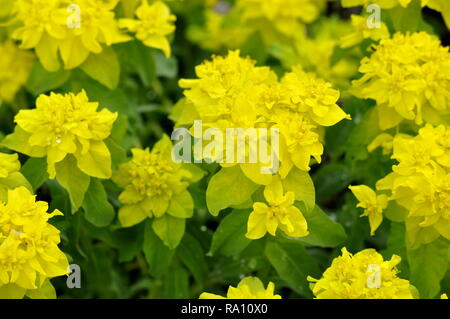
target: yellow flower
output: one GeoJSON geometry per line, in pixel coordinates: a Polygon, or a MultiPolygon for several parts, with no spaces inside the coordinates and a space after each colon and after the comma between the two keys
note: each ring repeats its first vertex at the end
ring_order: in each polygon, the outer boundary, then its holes
{"type": "Polygon", "coordinates": [[[119,212],[119,219],[123,227],[129,227],[141,222],[145,219],[154,217],[158,219],[167,214],[177,218],[185,219],[191,217],[193,213],[193,204],[191,196],[187,189],[193,177],[191,172],[184,168],[183,164],[173,162],[172,157],[172,144],[169,138],[165,134],[162,139],[154,146],[151,152],[147,149],[143,150],[134,148],[132,151],[133,156],[132,160],[121,165],[113,177],[113,181],[122,188],[124,189],[118,198],[123,205],[119,212]]]}
{"type": "Polygon", "coordinates": [[[384,155],[387,155],[392,153],[393,145],[393,136],[387,133],[381,133],[368,145],[367,149],[370,153],[371,152],[376,149],[376,148],[381,147],[384,155]]]}
{"type": "Polygon", "coordinates": [[[136,38],[143,42],[146,46],[161,49],[168,58],[171,54],[171,50],[169,42],[166,36],[174,32],[175,30],[173,23],[176,19],[175,15],[171,14],[169,7],[161,1],[157,1],[149,5],[147,0],[143,0],[141,6],[137,7],[136,14],[139,20],[129,19],[121,19],[118,25],[122,28],[125,28],[129,31],[136,33],[136,38]]]}
{"type": "Polygon", "coordinates": [[[400,263],[401,258],[394,254],[389,261],[384,261],[382,256],[373,249],[366,249],[353,255],[343,248],[342,255],[335,258],[329,268],[327,268],[320,279],[315,279],[308,276],[308,280],[312,282],[311,288],[317,299],[413,299],[414,288],[410,285],[408,280],[398,278],[396,266],[400,263]]]}
{"type": "Polygon", "coordinates": [[[71,1],[61,0],[17,0],[14,6],[15,18],[20,25],[12,34],[13,38],[21,41],[21,48],[26,49],[34,48],[43,66],[50,71],[59,70],[60,64],[58,57],[58,51],[63,61],[65,70],[77,67],[83,63],[91,53],[96,54],[101,53],[104,46],[110,46],[115,43],[123,42],[130,40],[127,36],[120,33],[113,11],[119,0],[75,0],[71,1]]]}
{"type": "Polygon", "coordinates": [[[378,111],[380,128],[384,130],[394,127],[404,120],[413,121],[420,126],[424,121],[435,125],[443,123],[445,116],[448,116],[450,107],[450,54],[447,48],[442,46],[438,39],[424,32],[419,33],[407,34],[396,33],[392,38],[383,40],[374,48],[375,52],[370,57],[366,57],[361,61],[360,72],[364,74],[359,80],[353,82],[355,95],[361,98],[370,98],[376,100],[378,111]]]}
{"type": "Polygon", "coordinates": [[[226,298],[219,295],[208,293],[202,293],[199,298],[202,299],[281,299],[281,295],[274,294],[275,285],[270,281],[266,289],[260,279],[255,277],[244,277],[239,283],[236,287],[229,286],[226,298]]]}
{"type": "Polygon", "coordinates": [[[399,163],[393,167],[393,172],[377,182],[377,189],[391,192],[389,200],[394,200],[407,211],[405,222],[408,240],[413,248],[423,244],[429,243],[441,236],[450,240],[450,138],[450,128],[442,126],[434,127],[428,125],[419,130],[419,134],[415,137],[401,135],[394,137],[392,158],[396,159],[399,163]]]}
{"type": "Polygon", "coordinates": [[[52,214],[47,214],[48,206],[47,202],[36,201],[34,196],[24,187],[8,191],[8,203],[0,202],[0,298],[21,298],[28,293],[41,288],[47,279],[67,274],[68,270],[68,261],[65,255],[58,247],[60,237],[58,229],[48,223],[49,218],[63,214],[56,209],[52,214]]]}
{"type": "Polygon", "coordinates": [[[18,154],[10,154],[0,153],[0,202],[5,202],[7,199],[7,194],[9,189],[17,188],[18,187],[23,186],[30,190],[33,189],[29,183],[26,179],[20,172],[21,165],[18,159],[18,154]]]}
{"type": "Polygon", "coordinates": [[[370,28],[367,21],[367,17],[356,15],[351,15],[351,23],[353,27],[352,32],[341,37],[341,48],[347,48],[351,47],[360,43],[366,39],[371,39],[377,41],[381,39],[389,38],[389,32],[387,26],[382,22],[380,22],[380,27],[370,28]]]}
{"type": "Polygon", "coordinates": [[[390,9],[399,5],[400,5],[405,8],[406,7],[410,4],[412,0],[375,0],[377,1],[369,0],[342,0],[341,2],[343,7],[352,7],[361,5],[366,6],[373,3],[379,6],[384,9],[390,9]]]}
{"type": "Polygon", "coordinates": [[[274,237],[278,228],[282,230],[287,235],[293,237],[303,237],[308,235],[307,223],[302,213],[298,208],[294,206],[295,196],[293,192],[288,192],[284,193],[282,184],[279,179],[273,179],[272,183],[266,186],[264,190],[264,196],[269,205],[259,202],[253,203],[253,210],[250,215],[248,220],[246,237],[250,239],[257,239],[261,238],[268,232],[274,237]]]}
{"type": "MultiPolygon", "coordinates": [[[[309,73],[304,72],[300,67],[295,67],[280,80],[270,68],[255,65],[255,60],[239,57],[239,51],[230,51],[226,57],[214,56],[212,61],[207,61],[196,67],[197,79],[180,79],[179,84],[184,90],[186,101],[182,105],[192,116],[191,120],[182,125],[192,124],[195,119],[201,120],[204,128],[218,128],[225,137],[227,128],[239,128],[243,129],[258,128],[277,129],[280,134],[280,149],[271,150],[281,159],[279,174],[284,179],[294,165],[303,170],[309,170],[311,155],[320,163],[322,152],[323,126],[331,126],[349,116],[336,104],[340,92],[332,88],[330,84],[309,73]]],[[[259,173],[261,166],[267,164],[259,162],[253,163],[246,161],[242,163],[237,161],[232,163],[220,163],[225,167],[239,165],[245,175],[256,184],[267,185],[272,181],[272,175],[259,173]]],[[[228,150],[225,144],[224,154],[228,150]]]]}
{"type": "Polygon", "coordinates": [[[14,133],[6,137],[3,144],[12,149],[32,157],[47,157],[48,171],[51,179],[56,176],[55,164],[61,162],[71,154],[76,158],[78,168],[87,175],[100,178],[111,178],[111,155],[104,141],[110,134],[113,122],[117,119],[117,113],[111,113],[107,108],[97,112],[98,102],[89,102],[84,90],[77,94],[69,93],[64,95],[52,93],[49,96],[42,94],[36,99],[36,108],[31,110],[20,110],[15,119],[17,125],[14,133]]]}
{"type": "Polygon", "coordinates": [[[382,222],[383,218],[382,212],[387,206],[388,202],[388,198],[385,194],[377,195],[376,192],[369,187],[365,185],[360,185],[358,186],[349,186],[349,188],[352,192],[359,202],[356,206],[364,209],[364,213],[360,216],[368,216],[371,230],[371,235],[373,236],[376,230],[382,222]]]}
{"type": "Polygon", "coordinates": [[[440,298],[441,299],[448,299],[447,293],[446,295],[445,293],[441,295],[440,298]]]}
{"type": "Polygon", "coordinates": [[[35,57],[29,52],[21,50],[9,40],[0,45],[0,104],[4,101],[11,102],[20,88],[26,83],[35,57]]]}

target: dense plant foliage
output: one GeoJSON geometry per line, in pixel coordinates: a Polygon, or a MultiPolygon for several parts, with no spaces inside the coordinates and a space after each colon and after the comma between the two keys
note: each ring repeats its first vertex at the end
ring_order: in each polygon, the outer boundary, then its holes
{"type": "Polygon", "coordinates": [[[446,298],[450,288],[450,95],[450,2],[446,0],[83,0],[0,0],[0,298],[446,298]]]}

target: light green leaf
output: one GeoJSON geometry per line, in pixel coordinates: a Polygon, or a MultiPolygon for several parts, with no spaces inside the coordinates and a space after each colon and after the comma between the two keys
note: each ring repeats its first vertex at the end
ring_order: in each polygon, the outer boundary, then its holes
{"type": "Polygon", "coordinates": [[[384,211],[383,209],[383,215],[388,219],[395,222],[403,222],[408,213],[408,212],[405,208],[401,206],[395,201],[390,201],[388,205],[384,211]]]}
{"type": "Polygon", "coordinates": [[[316,205],[315,208],[310,211],[302,209],[301,210],[307,222],[308,227],[309,235],[305,237],[298,238],[298,240],[305,243],[313,246],[326,247],[335,247],[345,241],[347,237],[344,229],[342,225],[334,221],[316,205]]]}
{"type": "Polygon", "coordinates": [[[90,177],[82,172],[80,170],[77,165],[76,160],[72,155],[68,155],[64,160],[60,162],[55,164],[56,174],[56,178],[59,183],[68,191],[70,197],[72,208],[72,212],[75,213],[79,209],[83,202],[85,194],[89,186],[90,182],[90,177]]]}
{"type": "Polygon", "coordinates": [[[293,290],[305,297],[312,297],[312,292],[310,291],[309,284],[307,280],[307,276],[311,276],[317,278],[321,275],[316,261],[309,255],[304,247],[300,243],[281,240],[277,242],[271,241],[267,242],[265,249],[265,254],[279,275],[288,285],[293,290]]]}
{"type": "Polygon", "coordinates": [[[291,169],[291,170],[284,180],[282,180],[283,186],[285,192],[290,191],[294,192],[296,200],[304,202],[306,206],[307,210],[312,210],[315,206],[315,191],[313,182],[308,172],[303,171],[295,167],[291,169]]]}
{"type": "Polygon", "coordinates": [[[421,298],[434,298],[440,291],[440,283],[447,271],[450,247],[449,241],[443,238],[440,238],[430,243],[422,245],[418,248],[414,250],[408,249],[408,258],[410,273],[410,281],[419,291],[421,298]]]}
{"type": "Polygon", "coordinates": [[[46,158],[31,158],[21,167],[21,172],[30,183],[34,192],[48,179],[47,167],[47,163],[46,158]]]}
{"type": "Polygon", "coordinates": [[[167,212],[171,215],[178,218],[188,218],[192,217],[193,213],[194,205],[193,200],[189,192],[185,190],[179,194],[174,194],[171,199],[168,207],[167,212]]]}
{"type": "Polygon", "coordinates": [[[82,206],[85,212],[86,219],[94,225],[98,227],[103,227],[109,225],[114,218],[115,212],[113,206],[109,203],[107,199],[107,195],[103,186],[100,180],[93,178],[92,177],[88,189],[85,195],[83,204],[82,206]]]}
{"type": "Polygon", "coordinates": [[[193,275],[198,283],[202,284],[205,280],[208,272],[207,266],[205,258],[205,253],[203,250],[201,245],[197,239],[188,233],[186,233],[177,249],[177,255],[180,259],[190,271],[193,275]]]}
{"type": "Polygon", "coordinates": [[[235,205],[239,205],[247,201],[259,186],[246,177],[238,165],[228,168],[223,168],[210,179],[206,193],[207,206],[211,214],[215,216],[223,209],[235,205]]]}
{"type": "Polygon", "coordinates": [[[27,296],[32,299],[56,299],[56,293],[55,289],[51,283],[50,280],[46,279],[40,288],[36,289],[27,290],[26,295],[27,296]]]}
{"type": "Polygon", "coordinates": [[[239,254],[243,250],[250,244],[251,240],[245,237],[247,230],[247,222],[250,214],[250,210],[234,210],[226,216],[220,223],[213,236],[210,251],[211,254],[215,254],[219,252],[227,256],[231,256],[239,254]]]}
{"type": "Polygon", "coordinates": [[[158,236],[163,242],[167,246],[172,249],[176,248],[180,242],[184,234],[185,228],[185,219],[176,218],[166,214],[161,217],[153,220],[152,227],[153,229],[158,236]]]}
{"type": "Polygon", "coordinates": [[[126,60],[130,62],[132,66],[139,76],[145,87],[150,87],[153,81],[156,77],[156,68],[152,49],[143,45],[141,41],[136,40],[125,44],[127,53],[126,60]]]}
{"type": "Polygon", "coordinates": [[[99,82],[104,85],[111,90],[116,88],[118,84],[119,80],[120,70],[120,65],[116,54],[114,50],[110,47],[103,47],[102,53],[96,54],[90,54],[86,60],[80,67],[83,71],[91,77],[99,82]]]}
{"type": "Polygon", "coordinates": [[[170,264],[175,251],[168,248],[155,233],[153,229],[151,220],[147,220],[145,224],[144,233],[143,251],[148,264],[150,269],[150,273],[156,277],[158,277],[162,274],[166,272],[170,264]]]}

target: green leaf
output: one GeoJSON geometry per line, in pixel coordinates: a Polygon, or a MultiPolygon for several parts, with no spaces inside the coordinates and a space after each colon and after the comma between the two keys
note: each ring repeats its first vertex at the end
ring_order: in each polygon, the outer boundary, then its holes
{"type": "Polygon", "coordinates": [[[265,249],[265,254],[279,275],[287,284],[293,290],[305,297],[312,297],[312,293],[309,288],[309,284],[307,280],[307,276],[311,276],[317,278],[321,275],[316,261],[309,255],[301,243],[281,240],[277,242],[271,241],[267,242],[265,249]]]}
{"type": "Polygon", "coordinates": [[[34,95],[38,95],[42,93],[50,91],[57,88],[61,86],[70,78],[71,72],[67,70],[61,69],[56,72],[49,72],[43,67],[39,61],[36,61],[33,66],[27,82],[25,86],[29,92],[30,92],[34,95]]]}
{"type": "Polygon", "coordinates": [[[247,37],[247,38],[246,42],[242,45],[240,49],[241,51],[241,56],[250,56],[261,64],[264,63],[267,58],[268,55],[266,50],[265,49],[265,45],[264,41],[261,36],[260,32],[256,32],[247,37]]]}
{"type": "Polygon", "coordinates": [[[400,277],[404,278],[408,278],[409,272],[407,258],[405,236],[405,228],[404,223],[392,222],[390,224],[390,231],[389,236],[387,242],[387,248],[381,252],[385,260],[389,260],[394,254],[400,256],[402,259],[401,263],[397,267],[400,272],[400,277]]]}
{"type": "Polygon", "coordinates": [[[449,241],[443,238],[440,238],[430,243],[421,245],[418,249],[412,250],[408,250],[408,258],[410,273],[410,282],[419,290],[421,298],[434,298],[440,291],[440,283],[447,271],[449,255],[449,241]]]}
{"type": "Polygon", "coordinates": [[[46,158],[29,158],[26,163],[22,166],[21,171],[24,176],[30,183],[32,187],[34,192],[49,178],[47,171],[47,163],[46,158]]]}
{"type": "Polygon", "coordinates": [[[194,276],[197,282],[201,284],[205,282],[206,276],[208,272],[207,266],[205,258],[205,253],[203,250],[201,245],[197,239],[188,233],[186,233],[177,249],[177,255],[194,276]]]}
{"type": "Polygon", "coordinates": [[[162,77],[171,78],[169,79],[176,78],[178,74],[178,64],[177,60],[173,57],[167,58],[163,53],[158,50],[153,50],[155,64],[156,66],[156,72],[157,76],[162,77]]]}
{"type": "Polygon", "coordinates": [[[251,240],[245,237],[247,230],[247,222],[250,214],[250,210],[234,210],[226,216],[220,223],[213,236],[210,251],[211,254],[215,254],[219,252],[227,256],[231,256],[239,254],[243,250],[250,244],[251,240]]]}
{"type": "Polygon", "coordinates": [[[401,206],[395,201],[390,201],[388,205],[384,211],[383,209],[383,215],[388,219],[395,222],[403,222],[408,213],[408,212],[405,208],[401,206]]]}
{"type": "Polygon", "coordinates": [[[180,242],[184,234],[185,228],[185,219],[177,218],[166,214],[161,217],[154,219],[152,225],[153,229],[158,236],[163,242],[167,246],[171,249],[176,248],[180,242]]]}
{"type": "Polygon", "coordinates": [[[111,90],[116,88],[118,84],[119,80],[120,70],[120,65],[116,54],[114,50],[110,47],[104,47],[101,53],[97,54],[90,54],[86,60],[80,67],[83,71],[91,77],[99,82],[104,85],[111,90]]]}
{"type": "Polygon", "coordinates": [[[311,211],[305,210],[301,210],[307,222],[309,232],[309,236],[298,238],[298,240],[305,243],[313,246],[326,247],[335,247],[342,243],[346,240],[347,236],[344,229],[342,225],[334,221],[325,213],[317,206],[311,211]]]}
{"type": "Polygon", "coordinates": [[[315,206],[315,191],[313,182],[308,172],[303,171],[297,168],[293,168],[286,177],[286,178],[282,180],[283,186],[285,192],[290,191],[294,192],[296,201],[303,201],[306,206],[307,210],[312,210],[315,206]]]}
{"type": "Polygon", "coordinates": [[[155,233],[152,227],[152,220],[147,220],[145,224],[144,233],[143,251],[148,264],[150,273],[156,277],[160,276],[167,271],[170,264],[175,251],[168,248],[160,239],[155,233]]]}
{"type": "Polygon", "coordinates": [[[142,41],[134,40],[134,41],[126,43],[126,58],[133,68],[136,71],[145,87],[150,87],[153,81],[156,77],[156,68],[154,60],[153,50],[151,48],[147,47],[140,42],[142,41]]]}
{"type": "Polygon", "coordinates": [[[401,6],[397,6],[392,9],[388,11],[394,26],[396,32],[414,32],[419,31],[419,27],[423,20],[421,10],[422,10],[420,0],[413,0],[405,9],[401,6]]]}
{"type": "Polygon", "coordinates": [[[88,189],[85,195],[83,204],[82,206],[85,212],[85,216],[88,221],[94,225],[98,227],[103,227],[109,225],[115,216],[115,212],[113,206],[108,202],[106,193],[102,183],[99,179],[92,178],[88,189]]]}
{"type": "Polygon", "coordinates": [[[64,160],[55,164],[56,174],[56,178],[59,183],[68,191],[70,197],[72,208],[72,212],[75,213],[81,206],[83,202],[85,194],[88,189],[90,182],[90,177],[82,172],[77,166],[76,159],[72,155],[68,155],[64,160]]]}
{"type": "Polygon", "coordinates": [[[173,299],[187,299],[189,296],[188,289],[189,291],[189,283],[188,281],[189,277],[187,272],[183,268],[179,267],[175,268],[166,274],[164,282],[164,298],[173,299]]]}
{"type": "Polygon", "coordinates": [[[171,215],[178,218],[188,218],[192,217],[194,208],[194,203],[192,198],[189,192],[186,190],[178,194],[174,194],[172,197],[168,207],[167,212],[171,215]]]}
{"type": "Polygon", "coordinates": [[[223,168],[210,179],[206,192],[207,207],[212,215],[217,216],[220,210],[235,205],[240,205],[249,199],[259,186],[246,177],[238,165],[228,168],[223,168]]]}
{"type": "Polygon", "coordinates": [[[26,294],[29,298],[34,299],[56,299],[56,293],[55,289],[51,283],[49,279],[45,280],[41,287],[37,289],[33,289],[27,290],[26,294]]]}

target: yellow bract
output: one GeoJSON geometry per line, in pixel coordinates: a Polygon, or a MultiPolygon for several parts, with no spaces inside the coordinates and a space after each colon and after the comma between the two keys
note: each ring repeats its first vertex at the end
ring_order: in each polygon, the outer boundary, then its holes
{"type": "Polygon", "coordinates": [[[159,218],[167,213],[178,218],[187,218],[192,216],[193,210],[192,198],[187,190],[192,174],[188,170],[184,169],[182,165],[172,161],[172,145],[170,139],[165,135],[153,148],[151,152],[147,149],[143,150],[139,149],[132,149],[133,156],[132,160],[120,166],[118,172],[114,174],[113,181],[125,190],[120,194],[119,199],[124,205],[119,211],[119,220],[124,227],[132,226],[140,222],[146,218],[154,217],[159,218]]]}
{"type": "Polygon", "coordinates": [[[36,201],[34,196],[23,186],[9,191],[7,203],[0,201],[0,298],[21,298],[31,290],[41,289],[46,279],[67,274],[68,270],[68,261],[65,255],[58,247],[60,240],[59,231],[47,221],[55,215],[63,215],[57,209],[51,214],[47,214],[48,206],[46,202],[36,201]]]}
{"type": "Polygon", "coordinates": [[[449,116],[450,108],[450,54],[448,48],[442,46],[438,39],[424,32],[409,34],[396,33],[392,38],[383,40],[374,48],[375,52],[371,56],[362,59],[359,71],[364,74],[361,79],[354,81],[354,94],[361,98],[370,98],[376,100],[378,111],[380,129],[385,130],[396,126],[401,122],[405,120],[413,121],[420,126],[424,121],[435,125],[445,123],[445,116],[449,116]]]}
{"type": "Polygon", "coordinates": [[[282,184],[279,179],[273,179],[272,183],[266,186],[264,190],[264,196],[269,205],[259,202],[253,203],[253,210],[249,216],[246,237],[250,239],[258,239],[262,237],[268,232],[274,237],[278,228],[282,230],[287,235],[293,237],[303,237],[308,235],[307,223],[302,213],[298,208],[294,206],[295,196],[293,192],[284,193],[282,184]]]}
{"type": "Polygon", "coordinates": [[[375,1],[369,0],[341,0],[342,6],[345,7],[350,7],[362,5],[366,6],[373,3],[379,6],[384,9],[390,9],[399,5],[403,6],[401,7],[406,7],[410,4],[412,0],[378,0],[374,2],[375,1]]]}
{"type": "MultiPolygon", "coordinates": [[[[336,103],[339,98],[339,92],[332,88],[330,84],[309,73],[304,72],[300,67],[294,67],[292,72],[286,73],[282,79],[278,80],[276,74],[267,67],[255,66],[255,61],[239,56],[239,51],[230,51],[226,57],[214,56],[212,61],[207,61],[195,68],[198,79],[182,79],[179,83],[181,87],[185,89],[184,94],[187,99],[186,107],[192,107],[191,113],[194,119],[202,120],[203,126],[217,128],[225,134],[226,128],[278,128],[280,133],[280,148],[278,156],[281,161],[279,173],[283,179],[289,172],[294,165],[303,170],[309,170],[311,155],[320,163],[323,147],[321,142],[323,135],[323,126],[332,126],[348,116],[336,103]]],[[[267,185],[271,180],[271,176],[260,174],[258,165],[266,163],[249,164],[248,162],[241,167],[245,175],[255,183],[267,185]]]]}
{"type": "Polygon", "coordinates": [[[111,113],[107,108],[97,112],[98,102],[89,102],[84,90],[78,94],[69,93],[64,95],[52,93],[48,96],[41,94],[36,101],[36,108],[29,110],[20,110],[15,119],[17,125],[14,133],[6,137],[3,143],[9,148],[33,157],[47,157],[48,171],[51,178],[56,176],[55,164],[64,160],[69,153],[76,158],[78,168],[87,175],[100,178],[111,178],[111,158],[110,153],[104,141],[110,134],[113,123],[117,117],[117,113],[111,113]]]}
{"type": "Polygon", "coordinates": [[[315,279],[308,276],[308,280],[312,282],[311,288],[316,298],[321,299],[413,299],[412,289],[408,280],[401,279],[397,277],[398,270],[395,267],[400,263],[401,259],[398,255],[393,255],[390,261],[384,261],[382,256],[373,249],[366,249],[353,255],[344,248],[342,250],[342,256],[336,257],[329,268],[327,268],[320,279],[315,279]]]}
{"type": "Polygon", "coordinates": [[[161,49],[168,58],[171,54],[171,50],[169,42],[166,36],[174,32],[175,30],[173,23],[176,19],[176,16],[170,13],[169,7],[161,1],[157,1],[149,5],[147,0],[143,0],[141,6],[138,7],[136,11],[137,20],[133,19],[121,19],[119,22],[119,26],[128,30],[128,31],[136,33],[136,38],[143,42],[147,46],[159,49],[161,49]]]}
{"type": "Polygon", "coordinates": [[[18,154],[8,154],[0,153],[0,202],[5,202],[7,199],[7,194],[9,189],[15,188],[23,186],[30,190],[32,189],[30,184],[26,179],[20,172],[21,165],[18,159],[18,154]]]}
{"type": "Polygon", "coordinates": [[[353,29],[351,33],[344,35],[341,39],[341,48],[347,48],[351,47],[360,43],[366,39],[371,39],[377,41],[383,39],[388,38],[390,34],[386,25],[382,22],[380,22],[380,27],[374,27],[370,28],[367,20],[368,18],[363,16],[353,15],[351,17],[351,22],[353,29]]]}
{"type": "Polygon", "coordinates": [[[21,48],[26,49],[34,48],[43,66],[49,71],[57,71],[60,66],[58,52],[63,60],[65,69],[72,69],[82,64],[91,53],[96,54],[102,52],[102,47],[130,40],[127,36],[121,33],[118,28],[113,9],[117,6],[118,0],[75,0],[71,1],[61,0],[17,0],[14,6],[15,19],[20,25],[12,34],[13,38],[21,41],[21,48]]]}
{"type": "Polygon", "coordinates": [[[357,186],[350,186],[349,188],[358,200],[359,202],[356,206],[364,209],[364,213],[360,216],[368,216],[371,230],[371,235],[375,235],[374,234],[376,230],[382,222],[383,218],[382,212],[387,206],[388,198],[385,194],[377,195],[376,192],[369,187],[365,185],[361,185],[357,186]]]}
{"type": "Polygon", "coordinates": [[[28,78],[34,59],[33,54],[19,49],[16,45],[9,41],[0,44],[0,106],[3,101],[12,102],[16,94],[21,87],[21,86],[25,84],[28,78]]]}
{"type": "Polygon", "coordinates": [[[396,159],[399,163],[393,167],[393,172],[377,182],[377,189],[390,191],[389,199],[395,201],[407,210],[405,220],[408,239],[413,247],[432,242],[440,236],[450,239],[450,129],[442,125],[437,127],[427,125],[419,131],[419,135],[413,137],[406,135],[398,135],[394,138],[392,158],[396,159]]]}
{"type": "Polygon", "coordinates": [[[244,277],[239,283],[236,287],[229,286],[226,298],[219,295],[208,293],[202,293],[199,298],[202,299],[281,299],[281,295],[274,294],[275,285],[270,281],[266,289],[260,279],[255,277],[244,277]]]}

